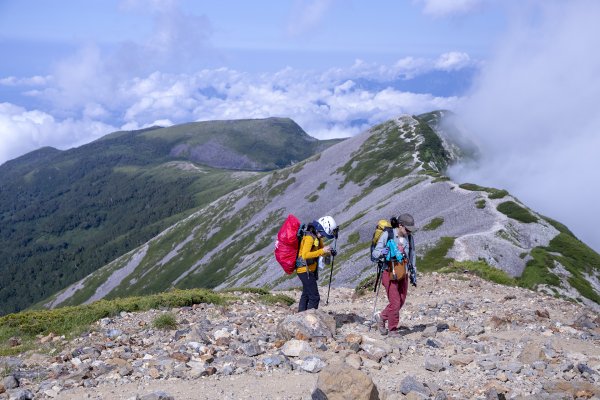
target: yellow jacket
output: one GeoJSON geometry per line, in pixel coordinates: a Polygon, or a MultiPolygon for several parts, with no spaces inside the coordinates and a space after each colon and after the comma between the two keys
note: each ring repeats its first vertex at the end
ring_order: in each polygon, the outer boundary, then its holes
{"type": "Polygon", "coordinates": [[[303,237],[301,243],[298,255],[301,260],[299,261],[305,261],[302,266],[298,266],[296,269],[296,273],[306,273],[307,269],[312,272],[316,270],[317,266],[318,257],[324,254],[323,248],[324,244],[323,238],[318,238],[307,232],[303,237]]]}

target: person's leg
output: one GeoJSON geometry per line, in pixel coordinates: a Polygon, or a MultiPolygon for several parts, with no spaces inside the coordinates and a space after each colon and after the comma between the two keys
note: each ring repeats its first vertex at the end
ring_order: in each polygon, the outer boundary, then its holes
{"type": "Polygon", "coordinates": [[[388,329],[391,331],[396,330],[399,322],[399,318],[400,302],[401,302],[400,295],[398,287],[398,281],[389,279],[389,273],[386,272],[387,287],[386,288],[389,303],[382,313],[382,319],[387,320],[388,322],[388,329]]]}
{"type": "Polygon", "coordinates": [[[386,292],[388,299],[388,304],[385,308],[380,314],[383,321],[390,321],[387,327],[392,327],[391,323],[391,319],[394,313],[396,313],[399,309],[398,302],[399,304],[397,285],[397,281],[391,280],[390,275],[388,271],[383,271],[382,276],[382,284],[386,290],[386,292]]]}
{"type": "Polygon", "coordinates": [[[399,308],[401,309],[403,306],[406,300],[407,296],[409,279],[408,275],[406,275],[403,279],[399,281],[399,289],[400,303],[399,308]]]}
{"type": "Polygon", "coordinates": [[[320,296],[318,288],[317,280],[317,276],[315,272],[309,272],[308,277],[308,284],[306,285],[308,297],[307,309],[317,309],[319,305],[320,300],[320,296]]]}
{"type": "Polygon", "coordinates": [[[306,273],[299,273],[297,274],[302,283],[303,287],[302,289],[302,293],[300,297],[298,310],[299,312],[307,310],[309,300],[308,291],[307,286],[308,288],[308,274],[306,273]]]}

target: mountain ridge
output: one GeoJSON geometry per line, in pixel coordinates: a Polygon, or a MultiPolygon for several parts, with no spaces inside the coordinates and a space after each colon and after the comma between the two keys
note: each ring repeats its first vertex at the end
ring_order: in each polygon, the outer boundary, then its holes
{"type": "MultiPolygon", "coordinates": [[[[354,285],[372,272],[367,253],[373,225],[377,220],[406,211],[411,212],[423,227],[435,219],[442,222],[435,229],[419,231],[416,239],[421,269],[441,268],[451,263],[480,262],[503,270],[513,277],[524,277],[520,284],[533,288],[542,288],[549,283],[548,291],[557,295],[569,296],[594,307],[598,307],[599,256],[575,238],[569,240],[578,252],[585,255],[586,263],[576,261],[579,256],[560,249],[561,225],[530,210],[506,191],[454,183],[441,173],[456,155],[453,147],[443,146],[452,139],[435,132],[433,120],[443,117],[444,111],[417,116],[404,116],[384,123],[335,145],[295,166],[274,172],[217,200],[170,228],[135,251],[110,263],[94,275],[79,283],[82,287],[79,291],[71,289],[71,295],[60,304],[76,304],[103,297],[117,297],[129,293],[151,293],[171,288],[256,286],[280,289],[298,285],[292,276],[283,275],[272,254],[273,239],[286,214],[291,211],[304,222],[324,214],[333,215],[341,226],[338,255],[333,273],[333,286],[354,285]],[[108,292],[102,292],[99,285],[91,282],[104,282],[127,267],[128,273],[108,292]],[[524,223],[518,218],[525,212],[535,219],[524,223]],[[565,273],[553,269],[559,264],[564,266],[565,273]]],[[[44,304],[59,305],[54,296],[44,304]]]]}
{"type": "Polygon", "coordinates": [[[261,176],[261,170],[295,163],[299,158],[311,155],[318,149],[329,146],[337,141],[319,141],[307,135],[296,123],[289,119],[231,121],[227,126],[234,126],[234,130],[206,131],[207,123],[192,123],[184,127],[156,128],[114,133],[86,145],[63,151],[50,148],[43,148],[0,165],[0,256],[5,262],[0,268],[0,314],[24,308],[84,277],[103,265],[135,248],[196,209],[261,176]],[[184,155],[170,155],[174,146],[191,142],[201,135],[227,137],[215,155],[217,159],[226,160],[225,151],[237,152],[240,142],[257,144],[254,153],[248,151],[248,157],[257,167],[254,171],[240,170],[244,165],[226,163],[221,165],[232,169],[216,168],[196,163],[184,155]],[[295,139],[301,150],[290,149],[289,141],[295,139]],[[261,138],[256,137],[257,128],[261,131],[261,138]]]}

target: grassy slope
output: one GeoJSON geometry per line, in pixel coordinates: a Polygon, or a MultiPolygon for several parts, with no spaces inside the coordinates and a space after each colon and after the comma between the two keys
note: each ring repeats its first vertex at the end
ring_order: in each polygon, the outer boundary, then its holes
{"type": "MultiPolygon", "coordinates": [[[[270,245],[278,227],[274,221],[280,221],[284,210],[273,210],[263,225],[274,229],[244,229],[244,234],[237,238],[234,245],[208,256],[218,243],[239,231],[239,226],[245,226],[252,216],[268,205],[294,181],[293,172],[303,168],[303,162],[296,166],[272,173],[265,185],[253,185],[229,196],[217,206],[211,207],[155,241],[144,259],[133,274],[133,282],[125,282],[109,295],[110,299],[131,293],[146,294],[168,289],[172,281],[205,256],[204,264],[193,273],[177,283],[177,287],[185,288],[200,287],[213,287],[225,281],[233,282],[230,273],[242,257],[270,245]],[[157,264],[179,243],[192,235],[194,239],[180,250],[176,258],[169,262],[168,267],[162,268],[157,264]],[[243,196],[252,199],[245,207],[237,211],[235,218],[222,222],[221,217],[233,209],[233,204],[243,196]],[[201,234],[218,225],[220,230],[209,235],[201,234]],[[257,244],[248,250],[256,235],[260,236],[257,244]]],[[[406,143],[398,138],[404,133],[392,123],[386,123],[373,128],[374,132],[359,151],[355,152],[337,172],[346,176],[339,189],[350,182],[356,183],[363,188],[362,196],[384,183],[407,174],[410,170],[402,167],[403,163],[411,159],[412,152],[419,151],[429,159],[424,174],[442,178],[443,166],[449,162],[448,154],[432,136],[415,147],[415,142],[406,143]],[[390,161],[396,161],[396,168],[390,168],[390,161]]],[[[468,269],[499,283],[516,284],[532,288],[541,283],[556,283],[556,278],[549,271],[553,264],[550,251],[559,251],[557,243],[551,244],[548,249],[534,249],[531,254],[533,258],[520,279],[512,280],[500,271],[481,262],[459,263],[445,257],[455,238],[441,238],[437,244],[426,251],[418,263],[420,271],[444,271],[448,269],[468,269]]],[[[349,232],[349,241],[338,259],[339,263],[368,248],[368,243],[359,242],[359,236],[349,232]]],[[[507,196],[506,191],[469,184],[463,189],[485,191],[490,199],[498,199],[507,196]]],[[[264,259],[258,259],[256,265],[251,266],[241,273],[245,277],[255,277],[260,275],[264,259]]],[[[435,217],[427,227],[433,231],[443,223],[443,219],[435,217]]],[[[578,274],[573,280],[585,291],[585,285],[578,274]]],[[[364,212],[344,222],[344,226],[350,225],[351,221],[364,216],[364,212]]],[[[513,212],[522,212],[521,208],[511,207],[507,212],[511,217],[513,212]]],[[[570,234],[564,225],[551,221],[556,226],[570,234]]],[[[321,182],[319,187],[324,188],[329,183],[321,182]]],[[[594,260],[593,256],[588,254],[583,258],[594,260]]],[[[421,133],[423,128],[420,123],[417,128],[421,133]]],[[[318,190],[306,196],[317,195],[318,190]]],[[[80,300],[75,296],[73,305],[80,300]]],[[[281,282],[291,277],[283,276],[281,282]]]]}
{"type": "MultiPolygon", "coordinates": [[[[0,166],[0,257],[3,261],[0,271],[0,314],[16,311],[39,301],[148,240],[170,225],[188,215],[194,210],[259,177],[255,174],[239,174],[231,171],[202,167],[185,170],[174,165],[169,154],[174,145],[203,134],[216,135],[203,129],[191,130],[180,127],[115,133],[82,147],[62,152],[51,148],[41,149],[0,166]]],[[[243,126],[260,127],[260,138],[269,142],[268,154],[262,154],[264,162],[289,164],[294,159],[333,142],[320,142],[308,137],[292,120],[274,119],[268,120],[233,122],[235,129],[227,136],[231,147],[249,145],[243,126]],[[290,148],[289,139],[295,137],[306,144],[301,153],[285,152],[290,148]]],[[[259,141],[254,140],[255,147],[261,147],[259,141]]],[[[200,122],[191,126],[205,126],[200,122]]]]}

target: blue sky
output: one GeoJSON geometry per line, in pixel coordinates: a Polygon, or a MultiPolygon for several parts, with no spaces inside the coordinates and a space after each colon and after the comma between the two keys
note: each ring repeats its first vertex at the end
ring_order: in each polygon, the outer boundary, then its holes
{"type": "Polygon", "coordinates": [[[600,183],[595,171],[600,170],[600,115],[596,105],[600,96],[600,27],[600,2],[592,0],[291,0],[221,1],[161,0],[0,0],[0,164],[45,145],[63,149],[84,144],[112,131],[202,120],[283,116],[295,119],[309,134],[319,138],[348,137],[396,115],[448,108],[458,113],[466,132],[481,148],[482,158],[476,165],[460,166],[451,171],[453,179],[506,188],[533,208],[565,223],[591,245],[600,250],[600,208],[595,200],[600,193],[600,183]]]}

